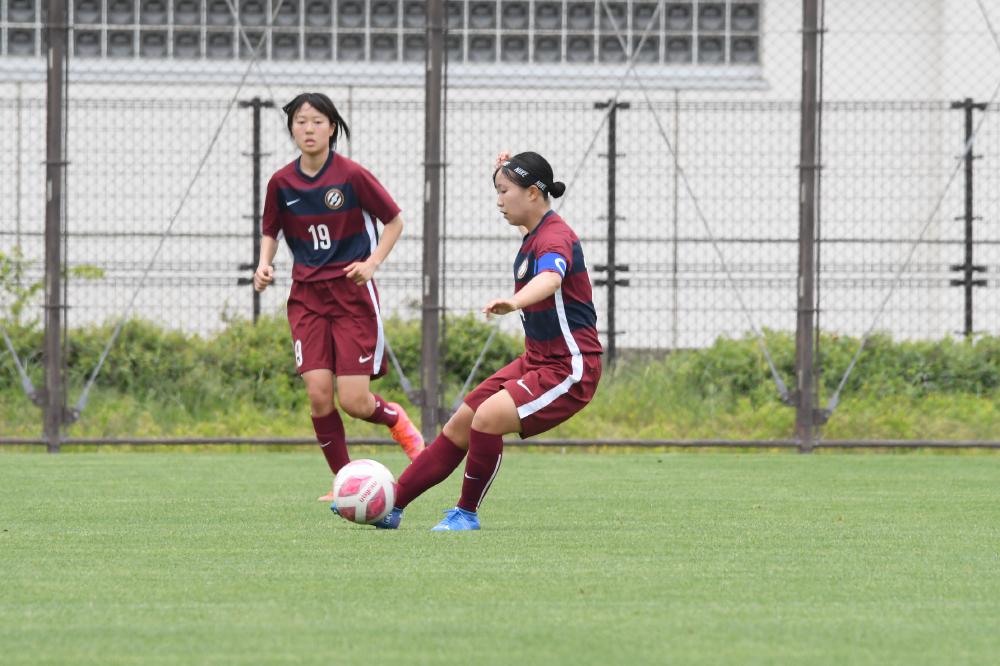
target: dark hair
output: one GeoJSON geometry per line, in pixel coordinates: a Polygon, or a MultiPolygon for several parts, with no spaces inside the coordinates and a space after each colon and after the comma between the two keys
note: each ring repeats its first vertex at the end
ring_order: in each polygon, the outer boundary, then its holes
{"type": "Polygon", "coordinates": [[[344,119],[339,113],[331,99],[323,93],[305,92],[300,94],[282,108],[287,116],[287,125],[290,136],[292,133],[293,119],[298,110],[307,103],[328,118],[335,131],[329,142],[331,149],[335,147],[337,140],[342,133],[346,138],[350,140],[350,131],[344,119]]]}
{"type": "Polygon", "coordinates": [[[493,177],[495,182],[496,173],[501,171],[511,180],[522,187],[526,188],[534,185],[540,190],[545,198],[550,194],[557,198],[562,196],[566,189],[565,183],[554,181],[553,171],[547,160],[539,154],[532,152],[522,152],[512,157],[506,161],[494,172],[493,177]]]}

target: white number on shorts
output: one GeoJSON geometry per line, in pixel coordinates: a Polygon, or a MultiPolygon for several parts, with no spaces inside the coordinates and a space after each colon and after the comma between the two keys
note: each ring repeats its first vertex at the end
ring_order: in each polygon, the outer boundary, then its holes
{"type": "Polygon", "coordinates": [[[328,227],[324,224],[317,225],[311,225],[308,230],[312,236],[314,246],[314,250],[325,249],[329,249],[331,246],[331,239],[328,227]]]}
{"type": "Polygon", "coordinates": [[[301,340],[295,340],[294,345],[294,350],[296,366],[300,368],[303,362],[302,349],[302,344],[301,340]]]}

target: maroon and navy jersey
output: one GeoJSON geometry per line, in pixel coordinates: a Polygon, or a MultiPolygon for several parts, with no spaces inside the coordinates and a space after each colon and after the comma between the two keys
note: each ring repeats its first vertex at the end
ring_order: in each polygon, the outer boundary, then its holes
{"type": "Polygon", "coordinates": [[[274,238],[282,231],[294,257],[292,280],[308,282],[343,277],[343,268],[353,262],[367,259],[375,249],[378,240],[375,219],[387,223],[399,214],[400,208],[373,175],[361,165],[331,150],[327,162],[316,175],[311,177],[304,174],[297,159],[276,172],[268,182],[263,217],[263,233],[274,238]]]}
{"type": "Polygon", "coordinates": [[[553,211],[549,211],[535,229],[524,238],[514,264],[515,292],[519,291],[537,274],[547,271],[558,272],[562,277],[562,283],[554,295],[523,309],[521,313],[525,336],[526,355],[529,361],[540,363],[549,358],[603,352],[596,328],[596,312],[593,304],[591,283],[579,239],[570,227],[553,211]]]}

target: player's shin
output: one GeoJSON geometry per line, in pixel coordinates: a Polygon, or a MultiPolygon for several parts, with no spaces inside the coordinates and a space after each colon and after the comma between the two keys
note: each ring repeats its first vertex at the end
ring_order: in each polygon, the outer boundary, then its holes
{"type": "Polygon", "coordinates": [[[465,511],[475,512],[488,491],[499,469],[502,458],[503,441],[501,435],[485,433],[472,429],[470,435],[469,448],[463,481],[461,498],[457,506],[465,511]]]}
{"type": "Polygon", "coordinates": [[[403,472],[397,483],[395,507],[403,508],[427,490],[447,478],[458,467],[465,455],[465,451],[454,444],[448,437],[441,433],[403,472]]]}
{"type": "Polygon", "coordinates": [[[372,393],[375,403],[375,408],[372,414],[363,420],[391,427],[395,426],[398,420],[398,415],[397,411],[392,409],[390,405],[378,394],[372,393]]]}
{"type": "Polygon", "coordinates": [[[334,409],[331,413],[320,417],[312,417],[314,428],[318,442],[331,471],[334,475],[345,465],[350,461],[347,449],[345,432],[342,420],[338,411],[334,409]]]}

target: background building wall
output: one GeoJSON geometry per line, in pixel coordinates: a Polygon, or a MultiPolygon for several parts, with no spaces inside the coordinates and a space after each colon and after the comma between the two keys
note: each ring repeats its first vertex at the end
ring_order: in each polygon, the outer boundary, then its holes
{"type": "MultiPolygon", "coordinates": [[[[535,150],[547,156],[570,190],[555,205],[581,235],[590,266],[603,263],[607,249],[606,124],[595,103],[617,96],[632,107],[618,113],[618,261],[629,265],[630,286],[618,292],[619,347],[662,349],[708,344],[719,335],[742,335],[753,327],[793,329],[797,255],[801,1],[769,0],[760,4],[759,63],[741,66],[638,64],[631,76],[624,65],[450,64],[448,72],[444,281],[446,306],[454,313],[474,312],[486,299],[510,291],[510,263],[519,240],[498,215],[488,177],[498,149],[535,150]]],[[[400,203],[409,226],[379,278],[386,312],[404,317],[419,316],[423,156],[422,67],[414,62],[357,64],[273,59],[256,68],[248,60],[151,62],[136,58],[75,58],[71,61],[68,112],[67,258],[70,264],[100,266],[105,277],[69,282],[70,326],[116,319],[135,297],[135,314],[196,332],[218,329],[229,317],[250,315],[250,287],[236,285],[251,257],[251,113],[229,103],[258,96],[282,104],[303,88],[324,90],[332,96],[351,123],[353,140],[339,149],[371,168],[400,203]]],[[[984,102],[994,95],[1000,50],[976,0],[921,0],[905,3],[825,2],[821,295],[823,329],[859,334],[871,326],[888,293],[893,292],[877,325],[903,337],[941,337],[961,327],[963,304],[948,267],[962,260],[963,179],[951,176],[963,146],[963,116],[948,105],[967,96],[984,102]],[[896,275],[913,252],[895,291],[896,275]]],[[[0,249],[20,248],[29,264],[29,280],[40,276],[44,209],[44,64],[40,58],[5,54],[0,60],[0,249]]],[[[996,332],[998,180],[995,106],[988,111],[977,148],[977,262],[987,264],[990,285],[976,291],[978,329],[996,332]]],[[[264,178],[296,155],[279,111],[263,111],[264,178]]],[[[289,283],[284,279],[262,297],[265,311],[280,310],[289,283]]],[[[602,321],[606,321],[604,289],[594,290],[602,321]]],[[[279,276],[289,275],[289,257],[280,253],[279,276]]],[[[1000,22],[1000,9],[989,8],[994,26],[1000,22]]],[[[9,41],[12,22],[5,20],[2,35],[9,41]]],[[[626,4],[633,22],[639,2],[626,4]]],[[[2,0],[5,19],[14,0],[2,0]]]]}

